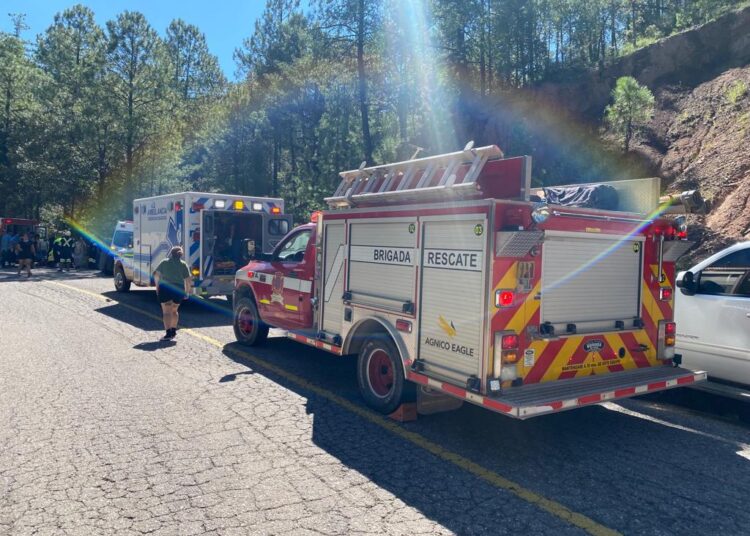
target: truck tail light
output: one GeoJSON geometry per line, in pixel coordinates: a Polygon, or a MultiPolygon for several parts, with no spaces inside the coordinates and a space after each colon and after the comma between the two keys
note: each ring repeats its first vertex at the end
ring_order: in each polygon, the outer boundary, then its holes
{"type": "Polygon", "coordinates": [[[501,350],[513,350],[518,349],[519,339],[517,334],[512,333],[510,334],[506,334],[501,337],[501,350]]]}
{"type": "Polygon", "coordinates": [[[498,289],[495,293],[495,307],[500,308],[509,307],[513,305],[514,299],[514,291],[506,289],[498,289]]]}
{"type": "Polygon", "coordinates": [[[661,320],[658,325],[658,339],[657,358],[664,360],[671,360],[674,356],[675,352],[676,334],[676,323],[672,321],[667,321],[661,320]]]}
{"type": "Polygon", "coordinates": [[[280,207],[271,207],[271,214],[276,215],[281,214],[281,210],[280,207]]]}
{"type": "Polygon", "coordinates": [[[397,319],[396,322],[396,329],[402,332],[408,333],[412,333],[412,323],[409,321],[401,319],[397,319]]]}
{"type": "Polygon", "coordinates": [[[514,364],[518,362],[520,355],[518,350],[502,350],[502,356],[503,364],[514,364]]]}
{"type": "Polygon", "coordinates": [[[660,287],[659,292],[659,297],[660,301],[669,301],[672,299],[673,293],[673,289],[670,287],[660,287]]]}
{"type": "Polygon", "coordinates": [[[514,332],[495,332],[494,345],[494,355],[492,376],[503,381],[516,379],[518,375],[516,365],[520,358],[519,345],[519,336],[514,332]]]}
{"type": "Polygon", "coordinates": [[[665,342],[666,346],[674,346],[675,342],[676,332],[676,322],[665,322],[664,327],[665,325],[665,342]]]}

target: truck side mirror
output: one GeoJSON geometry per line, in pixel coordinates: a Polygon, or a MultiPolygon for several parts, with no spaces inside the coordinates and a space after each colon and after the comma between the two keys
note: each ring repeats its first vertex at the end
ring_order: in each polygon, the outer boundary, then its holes
{"type": "Polygon", "coordinates": [[[696,283],[694,274],[691,271],[679,272],[675,281],[675,285],[680,288],[682,293],[686,295],[691,295],[695,294],[696,288],[696,283]]]}

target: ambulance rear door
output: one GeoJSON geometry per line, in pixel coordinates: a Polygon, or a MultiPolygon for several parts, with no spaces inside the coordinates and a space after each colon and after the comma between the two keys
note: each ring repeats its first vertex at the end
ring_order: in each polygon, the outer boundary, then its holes
{"type": "Polygon", "coordinates": [[[200,269],[200,279],[202,283],[211,278],[213,271],[215,236],[215,213],[211,210],[201,209],[200,214],[200,245],[199,249],[200,269]]]}
{"type": "Polygon", "coordinates": [[[266,254],[271,254],[280,242],[289,232],[292,228],[292,217],[288,215],[279,214],[281,215],[265,215],[264,219],[262,245],[262,251],[266,254]]]}

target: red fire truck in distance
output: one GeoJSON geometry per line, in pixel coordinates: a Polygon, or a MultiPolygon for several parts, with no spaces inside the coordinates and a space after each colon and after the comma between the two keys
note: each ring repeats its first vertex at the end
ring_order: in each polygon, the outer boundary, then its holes
{"type": "Polygon", "coordinates": [[[683,370],[674,351],[673,293],[674,261],[690,247],[670,220],[650,217],[659,202],[659,179],[644,179],[535,191],[530,188],[530,157],[505,158],[497,146],[474,148],[469,144],[464,151],[340,173],[342,180],[334,195],[326,200],[330,207],[287,235],[266,262],[253,262],[237,272],[234,293],[234,331],[238,341],[249,346],[263,342],[270,327],[285,329],[289,338],[340,355],[357,354],[358,386],[367,405],[385,414],[395,411],[403,402],[416,401],[418,409],[457,407],[449,401],[467,401],[509,416],[524,418],[704,381],[706,373],[683,370]],[[590,206],[597,196],[607,201],[607,210],[590,206]]]}

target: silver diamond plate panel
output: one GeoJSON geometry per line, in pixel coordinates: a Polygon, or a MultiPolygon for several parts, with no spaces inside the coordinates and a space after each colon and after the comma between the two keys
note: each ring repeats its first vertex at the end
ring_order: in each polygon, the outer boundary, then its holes
{"type": "Polygon", "coordinates": [[[512,232],[500,232],[496,234],[495,255],[499,257],[513,257],[518,258],[527,255],[531,248],[541,242],[544,234],[543,231],[516,231],[512,232]]]}

